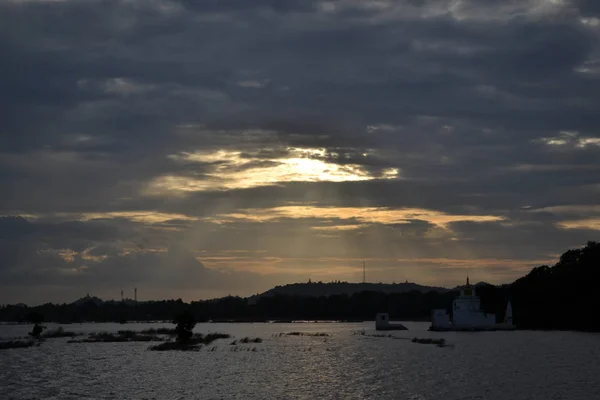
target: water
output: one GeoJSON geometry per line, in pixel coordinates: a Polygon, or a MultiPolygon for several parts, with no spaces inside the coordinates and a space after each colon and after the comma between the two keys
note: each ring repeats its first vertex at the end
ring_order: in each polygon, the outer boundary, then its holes
{"type": "MultiPolygon", "coordinates": [[[[495,332],[473,333],[450,332],[438,333],[428,332],[426,323],[406,323],[410,331],[387,332],[398,338],[426,337],[445,338],[451,346],[443,348],[399,339],[364,336],[355,334],[365,329],[367,335],[375,333],[372,323],[359,324],[198,324],[195,332],[226,332],[239,339],[246,336],[262,338],[264,343],[230,346],[231,339],[217,341],[197,352],[148,352],[149,343],[113,343],[67,344],[67,339],[52,339],[35,348],[0,351],[0,399],[363,399],[545,399],[600,399],[600,335],[574,332],[495,332]],[[330,333],[330,337],[278,336],[291,331],[330,333]]],[[[75,324],[64,327],[68,330],[83,332],[116,331],[122,329],[140,330],[152,326],[170,326],[163,324],[75,324]]],[[[25,336],[32,326],[0,325],[0,338],[25,336]]]]}

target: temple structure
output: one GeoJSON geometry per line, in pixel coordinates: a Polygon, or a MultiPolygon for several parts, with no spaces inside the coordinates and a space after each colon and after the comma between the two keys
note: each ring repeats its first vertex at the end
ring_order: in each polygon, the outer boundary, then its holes
{"type": "Polygon", "coordinates": [[[452,321],[445,309],[438,309],[432,310],[430,330],[446,331],[449,330],[464,330],[468,331],[489,330],[511,330],[516,328],[512,323],[512,308],[510,302],[508,303],[504,322],[500,324],[496,324],[496,316],[492,314],[487,314],[481,310],[479,297],[475,293],[475,288],[470,285],[468,276],[466,284],[461,290],[461,294],[453,301],[452,316],[452,321]]]}
{"type": "Polygon", "coordinates": [[[378,313],[376,316],[376,330],[408,330],[405,326],[400,323],[396,322],[390,322],[389,314],[385,313],[378,313]]]}

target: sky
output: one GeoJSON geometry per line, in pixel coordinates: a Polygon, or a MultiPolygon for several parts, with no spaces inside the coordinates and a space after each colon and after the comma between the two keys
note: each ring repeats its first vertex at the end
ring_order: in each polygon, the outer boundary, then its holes
{"type": "Polygon", "coordinates": [[[465,280],[510,283],[538,265],[555,263],[562,252],[600,238],[600,2],[591,0],[71,0],[0,0],[0,303],[70,302],[88,293],[106,299],[119,298],[121,288],[129,298],[137,286],[139,300],[171,298],[190,300],[259,293],[279,284],[311,281],[361,281],[363,259],[371,282],[404,282],[453,287],[465,280]]]}

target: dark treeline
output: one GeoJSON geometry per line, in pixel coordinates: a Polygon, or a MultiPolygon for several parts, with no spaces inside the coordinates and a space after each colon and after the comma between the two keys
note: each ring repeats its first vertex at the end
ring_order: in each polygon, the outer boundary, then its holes
{"type": "Polygon", "coordinates": [[[530,273],[509,285],[484,287],[478,290],[484,310],[500,312],[508,300],[512,301],[514,322],[521,329],[554,329],[600,331],[600,321],[598,317],[600,308],[599,286],[600,282],[600,242],[589,242],[584,248],[570,250],[564,253],[553,267],[543,266],[534,268],[530,273]]]}
{"type": "Polygon", "coordinates": [[[156,301],[133,303],[108,302],[97,304],[93,301],[59,305],[49,303],[37,307],[14,306],[6,306],[0,309],[0,321],[28,322],[42,318],[46,322],[51,321],[65,323],[93,321],[98,322],[150,321],[165,320],[172,320],[174,316],[189,310],[197,321],[257,321],[280,320],[372,320],[377,312],[382,310],[391,312],[394,317],[405,319],[427,319],[431,308],[445,307],[459,292],[448,292],[441,294],[437,292],[422,293],[417,291],[398,294],[389,294],[365,291],[352,295],[337,295],[326,297],[307,297],[278,295],[260,298],[255,304],[249,305],[247,299],[236,297],[228,297],[215,300],[186,303],[180,300],[156,301]]]}
{"type": "MultiPolygon", "coordinates": [[[[246,298],[233,297],[188,303],[178,300],[131,303],[108,302],[100,303],[92,301],[61,305],[47,304],[35,307],[5,306],[0,309],[0,321],[14,321],[23,322],[41,318],[45,320],[65,323],[89,321],[102,322],[172,320],[174,316],[186,311],[192,312],[197,321],[335,320],[372,320],[377,312],[388,312],[393,319],[404,320],[428,320],[432,308],[445,308],[451,312],[452,301],[459,293],[455,291],[422,293],[418,291],[387,294],[370,290],[350,295],[335,295],[327,297],[309,297],[276,295],[262,297],[250,304],[246,298]]],[[[596,294],[600,268],[600,243],[590,241],[584,248],[566,251],[554,267],[542,266],[533,269],[530,273],[511,284],[499,286],[483,285],[477,287],[477,294],[481,297],[482,307],[486,312],[496,314],[499,321],[503,319],[507,301],[512,301],[515,325],[523,329],[549,329],[600,330],[597,312],[600,308],[600,297],[596,294]]]]}

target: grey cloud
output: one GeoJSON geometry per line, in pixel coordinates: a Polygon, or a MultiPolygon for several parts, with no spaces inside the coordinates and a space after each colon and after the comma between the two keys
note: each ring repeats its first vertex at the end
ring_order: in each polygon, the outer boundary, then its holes
{"type": "Polygon", "coordinates": [[[190,290],[250,290],[266,289],[265,280],[256,274],[242,272],[234,274],[207,269],[189,250],[175,244],[171,237],[158,243],[154,227],[137,226],[135,230],[114,229],[110,236],[102,227],[119,227],[119,221],[92,221],[84,223],[33,223],[21,218],[6,217],[0,219],[0,279],[3,286],[21,286],[30,287],[42,285],[68,286],[79,285],[105,288],[143,284],[149,287],[163,286],[163,291],[190,290]],[[156,245],[168,247],[167,251],[161,250],[157,252],[156,245]]]}
{"type": "MultiPolygon", "coordinates": [[[[499,215],[518,225],[457,223],[453,229],[473,253],[526,257],[584,241],[595,231],[557,229],[557,223],[571,216],[553,213],[521,213],[519,208],[597,203],[600,145],[549,145],[539,139],[560,136],[562,131],[577,131],[578,137],[599,138],[600,81],[594,67],[599,53],[597,28],[580,20],[599,16],[597,2],[578,0],[542,14],[530,7],[534,2],[472,1],[451,13],[443,1],[380,2],[379,8],[365,2],[336,1],[328,5],[315,1],[95,1],[3,2],[0,6],[0,121],[0,215],[44,214],[49,221],[0,220],[3,259],[32,268],[36,264],[70,268],[55,252],[65,248],[108,256],[98,269],[139,263],[135,273],[144,274],[141,263],[147,263],[159,273],[159,264],[171,262],[174,253],[135,258],[119,255],[124,241],[142,241],[146,248],[169,247],[179,239],[192,248],[201,243],[208,249],[253,249],[279,242],[282,256],[300,255],[310,243],[328,255],[325,243],[333,244],[332,253],[359,255],[363,250],[354,232],[342,232],[326,241],[313,238],[311,226],[324,226],[325,221],[283,221],[261,225],[245,223],[219,227],[206,221],[217,214],[296,203],[331,206],[416,207],[448,212],[499,215]],[[289,147],[324,148],[325,155],[313,158],[342,165],[357,164],[377,178],[385,168],[399,168],[401,179],[360,182],[283,183],[264,187],[148,197],[142,194],[151,180],[165,174],[205,180],[221,163],[184,162],[167,156],[198,151],[237,150],[248,163],[239,169],[273,165],[272,160],[289,155],[289,147]],[[165,212],[200,217],[199,223],[176,218],[149,226],[120,219],[73,223],[76,214],[123,211],[165,212]],[[281,236],[294,233],[297,240],[309,238],[296,249],[281,236]],[[519,248],[517,238],[530,244],[519,248]],[[254,80],[261,85],[239,85],[254,80]]],[[[457,255],[449,237],[428,237],[433,228],[422,220],[406,226],[369,226],[362,233],[375,253],[457,255]],[[403,242],[402,252],[393,246],[403,242]]],[[[186,257],[185,266],[211,274],[186,257]]]]}
{"type": "Polygon", "coordinates": [[[600,16],[600,6],[597,1],[591,0],[575,0],[574,2],[578,7],[582,15],[589,17],[596,17],[600,16]]]}
{"type": "Polygon", "coordinates": [[[306,1],[302,0],[266,0],[258,3],[248,2],[241,0],[209,0],[200,2],[188,0],[177,0],[176,2],[184,6],[187,10],[205,13],[215,12],[219,13],[225,11],[242,12],[254,9],[268,10],[280,13],[289,12],[307,12],[314,11],[318,1],[310,0],[306,1]]]}

